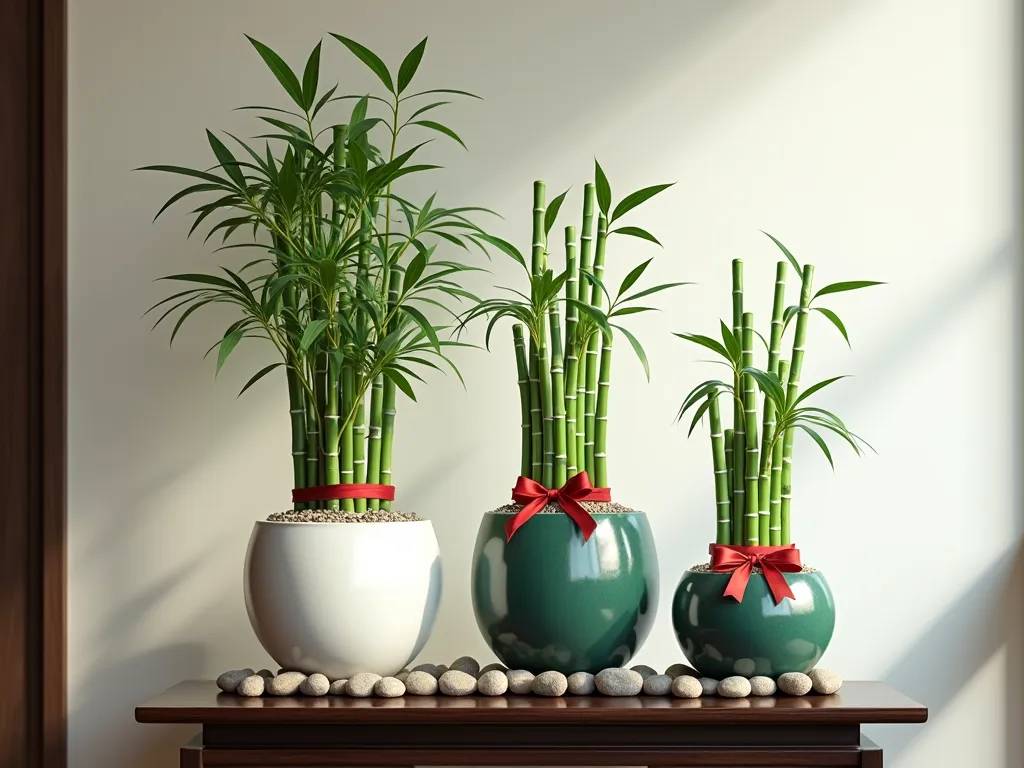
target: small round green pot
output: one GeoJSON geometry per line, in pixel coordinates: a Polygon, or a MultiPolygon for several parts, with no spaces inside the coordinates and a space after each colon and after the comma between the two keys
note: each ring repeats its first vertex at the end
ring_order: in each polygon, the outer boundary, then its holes
{"type": "Polygon", "coordinates": [[[657,612],[659,589],[657,554],[646,514],[592,514],[598,525],[587,542],[568,515],[544,513],[534,515],[506,542],[505,525],[511,514],[485,513],[479,529],[472,566],[472,595],[476,620],[482,634],[498,658],[511,669],[525,669],[535,673],[551,670],[569,673],[623,666],[634,656],[648,636],[657,612]]]}
{"type": "Polygon", "coordinates": [[[832,594],[823,575],[818,572],[784,573],[796,599],[785,598],[777,606],[762,574],[751,574],[742,603],[724,595],[731,573],[697,572],[687,570],[674,594],[672,614],[674,628],[679,645],[692,666],[703,675],[719,680],[734,675],[747,676],[762,675],[772,677],[791,672],[807,673],[815,666],[829,645],[835,625],[835,608],[832,594]]]}

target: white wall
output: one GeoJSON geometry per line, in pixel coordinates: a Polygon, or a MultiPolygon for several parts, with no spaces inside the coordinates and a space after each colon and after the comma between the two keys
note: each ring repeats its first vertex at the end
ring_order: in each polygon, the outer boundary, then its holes
{"type": "MultiPolygon", "coordinates": [[[[285,394],[280,381],[262,384],[239,401],[234,394],[267,353],[241,347],[216,383],[201,354],[224,324],[222,315],[197,321],[173,349],[138,316],[166,290],[152,278],[213,263],[199,240],[186,242],[183,210],[149,224],[176,182],[129,169],[155,162],[206,163],[204,127],[257,131],[231,107],[281,98],[242,33],[266,40],[294,62],[325,32],[336,31],[366,42],[393,63],[425,33],[431,38],[420,76],[425,83],[479,91],[487,102],[456,107],[450,115],[472,152],[438,150],[449,167],[438,180],[448,201],[492,206],[508,217],[495,230],[524,245],[528,242],[530,182],[544,177],[555,190],[574,183],[573,220],[596,153],[619,193],[666,179],[680,182],[636,216],[665,241],[656,277],[697,281],[638,329],[648,344],[655,379],[647,386],[638,365],[620,354],[612,394],[612,480],[616,497],[649,511],[659,544],[663,586],[659,622],[636,661],[662,666],[679,659],[668,616],[672,589],[683,568],[701,559],[714,526],[707,436],[690,439],[670,422],[683,393],[707,371],[669,330],[710,330],[728,311],[728,261],[744,256],[764,314],[776,254],[759,228],[778,235],[825,280],[884,279],[889,286],[835,301],[854,336],[852,353],[827,326],[812,330],[806,380],[847,371],[857,375],[823,399],[875,445],[881,455],[861,460],[839,450],[835,475],[809,445],[798,446],[794,532],[808,560],[828,572],[841,613],[827,662],[850,679],[883,678],[932,707],[928,727],[873,730],[893,766],[1021,766],[1022,666],[1019,462],[1019,169],[1019,19],[1011,0],[840,0],[580,2],[436,0],[430,3],[72,0],[70,31],[70,745],[73,768],[171,767],[187,731],[134,725],[131,707],[183,677],[212,676],[230,666],[269,663],[249,629],[241,598],[241,562],[252,521],[286,506],[289,478],[285,394]]],[[[453,380],[437,380],[415,405],[401,403],[395,468],[403,505],[434,521],[445,557],[446,592],[439,623],[423,657],[442,663],[464,652],[487,656],[472,617],[466,581],[478,515],[503,502],[518,465],[518,403],[511,351],[503,338],[494,354],[463,354],[468,394],[453,380]]],[[[371,88],[369,77],[332,41],[323,57],[348,91],[371,88]]],[[[650,251],[622,241],[611,258],[613,276],[650,251]]],[[[515,270],[498,261],[495,282],[514,278],[515,270]]]]}

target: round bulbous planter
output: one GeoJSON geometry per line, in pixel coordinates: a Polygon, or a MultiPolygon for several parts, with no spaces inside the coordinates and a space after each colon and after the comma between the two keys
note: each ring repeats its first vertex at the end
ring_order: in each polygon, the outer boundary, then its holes
{"type": "Polygon", "coordinates": [[[306,673],[321,672],[332,680],[346,678],[358,672],[372,672],[385,676],[397,673],[420,652],[429,637],[440,602],[442,583],[441,561],[437,541],[430,521],[354,523],[297,523],[256,521],[249,541],[244,574],[245,601],[250,623],[260,643],[281,667],[306,673]]]}
{"type": "Polygon", "coordinates": [[[831,640],[835,623],[835,608],[832,594],[823,575],[817,571],[784,574],[795,599],[785,598],[777,605],[762,574],[755,573],[750,576],[742,602],[723,595],[732,574],[688,570],[681,579],[674,596],[672,614],[674,628],[679,645],[692,666],[706,676],[720,680],[733,675],[748,677],[759,675],[774,677],[791,672],[807,673],[817,664],[831,640]]]}
{"type": "Polygon", "coordinates": [[[535,673],[552,670],[569,673],[623,666],[634,656],[648,636],[657,612],[659,588],[657,555],[647,516],[642,513],[593,514],[597,526],[587,542],[573,521],[565,514],[537,513],[506,542],[505,525],[511,514],[486,513],[481,520],[472,565],[472,598],[478,627],[497,657],[511,669],[525,669],[535,673]]]}

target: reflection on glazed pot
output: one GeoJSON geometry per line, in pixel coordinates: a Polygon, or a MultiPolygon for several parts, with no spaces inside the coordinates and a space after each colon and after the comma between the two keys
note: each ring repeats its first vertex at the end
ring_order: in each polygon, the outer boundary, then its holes
{"type": "Polygon", "coordinates": [[[751,576],[742,603],[723,595],[731,574],[687,571],[677,587],[673,602],[673,624],[680,647],[692,665],[704,675],[717,679],[735,675],[748,677],[756,675],[775,677],[787,672],[808,672],[817,664],[831,640],[835,623],[835,608],[832,594],[823,575],[818,571],[784,574],[795,596],[776,605],[763,577],[757,573],[751,576]]]}
{"type": "Polygon", "coordinates": [[[487,513],[481,521],[473,561],[472,590],[474,609],[479,629],[499,659],[511,669],[527,669],[534,672],[553,670],[565,672],[590,671],[627,664],[643,643],[652,627],[658,604],[658,566],[654,542],[645,513],[593,514],[598,526],[587,542],[567,514],[536,514],[507,543],[504,527],[510,515],[487,513]]]}

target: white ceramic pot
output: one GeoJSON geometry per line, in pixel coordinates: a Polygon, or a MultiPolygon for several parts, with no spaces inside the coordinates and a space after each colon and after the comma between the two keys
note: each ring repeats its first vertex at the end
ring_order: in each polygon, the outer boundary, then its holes
{"type": "Polygon", "coordinates": [[[290,523],[258,521],[251,534],[245,564],[244,587],[248,617],[261,644],[281,667],[308,673],[320,672],[332,679],[346,678],[358,672],[373,672],[383,676],[396,674],[421,651],[433,627],[441,596],[442,572],[438,545],[431,522],[331,523],[290,523]]]}

